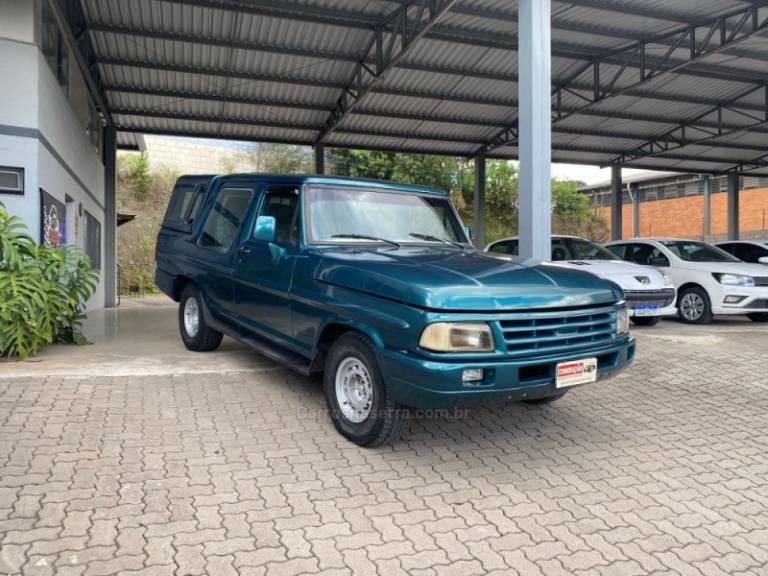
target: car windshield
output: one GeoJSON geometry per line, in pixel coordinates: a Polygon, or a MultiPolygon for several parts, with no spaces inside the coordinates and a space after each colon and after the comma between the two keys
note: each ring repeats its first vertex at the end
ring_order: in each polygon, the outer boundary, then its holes
{"type": "Polygon", "coordinates": [[[581,260],[621,260],[620,258],[607,249],[595,243],[581,239],[571,239],[569,242],[570,246],[570,250],[574,259],[581,260]]]}
{"type": "Polygon", "coordinates": [[[375,237],[385,241],[402,243],[437,244],[448,246],[450,242],[467,243],[467,239],[452,206],[447,198],[375,189],[319,186],[309,188],[309,228],[309,241],[342,243],[355,242],[376,242],[375,237]]]}
{"type": "Polygon", "coordinates": [[[677,256],[683,260],[693,262],[739,262],[739,260],[722,249],[700,242],[690,241],[673,241],[661,241],[660,243],[666,247],[677,256]]]}

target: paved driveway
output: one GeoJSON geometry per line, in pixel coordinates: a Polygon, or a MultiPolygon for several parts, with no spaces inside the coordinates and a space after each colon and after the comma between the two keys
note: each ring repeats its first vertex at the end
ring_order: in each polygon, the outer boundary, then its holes
{"type": "Polygon", "coordinates": [[[184,352],[176,334],[174,309],[158,299],[95,315],[89,329],[100,343],[85,349],[58,348],[44,354],[40,362],[0,365],[0,574],[236,574],[522,574],[704,574],[768,574],[768,328],[737,320],[697,329],[671,322],[636,332],[640,353],[633,368],[617,379],[582,388],[546,409],[512,405],[414,422],[396,447],[363,450],[339,438],[325,416],[318,380],[299,377],[230,342],[209,356],[184,352]]]}

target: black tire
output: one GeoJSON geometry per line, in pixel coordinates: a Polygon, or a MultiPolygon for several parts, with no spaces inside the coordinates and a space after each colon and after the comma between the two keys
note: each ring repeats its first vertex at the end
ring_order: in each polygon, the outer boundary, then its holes
{"type": "Polygon", "coordinates": [[[221,333],[207,326],[203,312],[203,303],[199,290],[192,284],[188,284],[183,290],[180,299],[178,317],[180,332],[182,340],[187,349],[198,352],[207,352],[212,351],[219,347],[223,337],[221,333]],[[185,312],[188,301],[193,301],[196,306],[198,317],[197,331],[193,333],[189,332],[185,324],[185,312]]]}
{"type": "Polygon", "coordinates": [[[550,404],[560,399],[565,396],[567,392],[561,392],[551,396],[527,400],[523,400],[523,403],[536,406],[541,406],[550,404]]]}
{"type": "Polygon", "coordinates": [[[694,286],[683,289],[678,296],[678,316],[681,321],[690,324],[707,324],[712,322],[713,317],[710,299],[706,291],[702,287],[694,286]],[[697,303],[701,303],[701,309],[688,312],[690,308],[686,303],[688,297],[697,303]]]}
{"type": "MultiPolygon", "coordinates": [[[[357,332],[349,332],[338,339],[331,348],[327,356],[324,369],[324,389],[327,406],[331,420],[339,433],[352,442],[363,447],[373,447],[392,442],[398,439],[408,418],[407,409],[393,401],[389,395],[376,358],[374,343],[366,336],[357,332]],[[360,410],[355,411],[355,404],[344,400],[337,391],[337,372],[341,369],[346,371],[351,379],[356,379],[359,387],[366,390],[356,398],[360,410]]],[[[344,387],[342,379],[339,387],[344,387]]]]}
{"type": "Polygon", "coordinates": [[[751,321],[761,323],[768,322],[768,313],[761,312],[757,313],[750,313],[746,315],[751,321]]]}
{"type": "Polygon", "coordinates": [[[656,325],[661,321],[661,317],[657,316],[652,317],[632,317],[631,320],[635,325],[640,326],[652,326],[656,325]]]}

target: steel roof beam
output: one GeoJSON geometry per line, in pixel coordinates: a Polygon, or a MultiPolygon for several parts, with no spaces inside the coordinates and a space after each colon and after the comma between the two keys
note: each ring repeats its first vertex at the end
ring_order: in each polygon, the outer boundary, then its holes
{"type": "Polygon", "coordinates": [[[764,168],[768,168],[768,154],[762,154],[762,155],[747,161],[742,161],[723,170],[723,173],[741,173],[750,172],[764,168]]]}
{"type": "MultiPolygon", "coordinates": [[[[648,40],[635,43],[619,50],[610,51],[578,69],[564,82],[558,83],[553,91],[553,125],[583,111],[590,110],[609,98],[622,95],[642,87],[666,74],[684,72],[687,67],[696,65],[709,56],[722,52],[768,27],[768,18],[759,20],[758,9],[768,4],[768,0],[761,0],[748,7],[733,11],[715,18],[711,18],[672,32],[657,35],[648,40]],[[563,92],[576,94],[585,100],[585,104],[575,111],[563,112],[561,104],[563,92]],[[585,74],[590,74],[593,86],[592,94],[588,96],[577,94],[569,85],[585,74]],[[672,60],[672,55],[687,37],[694,48],[689,51],[687,60],[672,60]],[[666,52],[663,57],[650,61],[647,54],[648,47],[661,43],[666,52]],[[639,79],[622,85],[621,80],[627,70],[639,68],[639,79]],[[619,69],[608,74],[601,74],[601,68],[608,64],[614,67],[617,62],[621,63],[619,69]],[[735,26],[728,27],[728,22],[735,22],[735,26]]],[[[517,138],[517,118],[477,151],[477,155],[482,155],[517,138]]],[[[746,77],[735,81],[750,82],[746,77]]]]}
{"type": "MultiPolygon", "coordinates": [[[[182,65],[110,57],[101,59],[100,63],[107,66],[124,66],[193,74],[201,74],[217,77],[231,77],[244,80],[269,81],[336,89],[342,89],[343,82],[331,82],[300,77],[267,75],[238,71],[229,71],[217,68],[201,68],[196,66],[182,65]]],[[[421,92],[412,90],[392,88],[375,88],[374,92],[381,94],[458,102],[509,107],[517,107],[517,101],[512,99],[503,99],[469,95],[463,96],[442,92],[421,92]]],[[[708,98],[698,98],[694,96],[677,96],[659,93],[644,88],[636,90],[628,90],[624,95],[674,102],[697,104],[703,106],[715,106],[719,102],[708,98]]],[[[515,77],[499,77],[469,70],[452,68],[436,70],[443,74],[502,80],[516,81],[515,77]]],[[[429,71],[429,67],[425,65],[401,64],[398,68],[429,71]]],[[[756,104],[742,103],[738,107],[745,110],[761,111],[763,106],[756,104]]],[[[588,89],[587,83],[575,81],[571,84],[573,91],[583,91],[588,89]]],[[[667,119],[658,121],[677,123],[677,119],[667,119]]],[[[578,109],[563,107],[563,111],[578,109]]]]}
{"type": "MultiPolygon", "coordinates": [[[[632,150],[623,152],[613,160],[611,164],[620,164],[649,157],[665,154],[670,151],[692,145],[705,145],[718,139],[746,133],[755,128],[763,128],[768,126],[768,86],[764,85],[741,93],[729,101],[710,108],[690,120],[686,120],[664,133],[648,139],[642,144],[632,150]],[[738,111],[738,100],[760,92],[764,106],[758,117],[738,111]],[[752,121],[747,125],[729,129],[725,129],[722,125],[722,119],[723,113],[729,111],[736,112],[752,121]],[[704,119],[714,115],[717,119],[715,128],[699,122],[704,119]]],[[[714,146],[722,146],[722,143],[715,143],[714,146]]]]}
{"type": "MultiPolygon", "coordinates": [[[[130,108],[117,108],[112,111],[117,116],[128,116],[177,120],[195,122],[220,123],[247,126],[288,129],[306,131],[315,131],[320,128],[318,124],[299,124],[274,120],[237,117],[221,117],[217,115],[203,114],[190,114],[164,110],[149,110],[130,108]]],[[[359,128],[339,128],[338,133],[410,140],[419,140],[474,145],[482,143],[482,139],[457,136],[450,134],[433,134],[359,128]]],[[[563,143],[553,143],[553,149],[571,151],[579,151],[611,155],[615,148],[594,146],[581,146],[577,144],[563,143]]],[[[708,157],[679,154],[669,154],[664,157],[670,159],[692,160],[697,159],[705,162],[708,157]]],[[[751,147],[738,149],[760,149],[760,147],[751,147]]]]}
{"type": "MultiPolygon", "coordinates": [[[[119,131],[129,133],[211,138],[213,133],[192,130],[173,130],[145,127],[120,127],[119,131]]],[[[366,146],[365,149],[374,151],[456,157],[462,155],[454,151],[438,150],[427,150],[416,147],[400,146],[396,147],[378,146],[366,146]]],[[[258,138],[246,135],[234,135],[231,139],[250,142],[288,144],[311,147],[314,141],[306,140],[271,138],[258,138]]],[[[653,164],[633,163],[631,167],[653,170],[662,169],[666,171],[686,173],[696,172],[701,174],[701,169],[683,165],[660,166],[653,164]]],[[[570,157],[557,154],[563,150],[554,149],[554,160],[559,163],[586,164],[601,166],[599,162],[570,157]]],[[[355,144],[331,143],[327,147],[345,149],[358,149],[361,147],[355,144]]],[[[515,159],[516,155],[492,153],[488,159],[515,159]]],[[[722,174],[725,170],[711,170],[706,173],[715,174],[722,174]]],[[[768,172],[750,174],[757,176],[768,176],[768,172]]],[[[689,161],[698,161],[695,157],[689,161]]]]}
{"type": "Polygon", "coordinates": [[[350,79],[338,99],[335,107],[317,138],[317,143],[322,143],[344,120],[370,91],[385,79],[387,75],[424,35],[428,33],[458,0],[415,0],[401,6],[387,17],[373,32],[366,54],[355,67],[350,79]],[[373,57],[373,67],[368,64],[368,53],[373,57]],[[411,19],[409,13],[415,11],[415,18],[411,19]]]}
{"type": "Polygon", "coordinates": [[[680,24],[689,24],[694,20],[687,15],[655,8],[632,5],[624,3],[613,5],[602,0],[558,0],[558,2],[587,8],[591,8],[620,14],[629,15],[661,20],[671,21],[680,24]]]}
{"type": "MultiPolygon", "coordinates": [[[[183,102],[189,100],[209,101],[279,108],[330,112],[332,106],[321,103],[285,101],[246,97],[225,97],[220,94],[208,93],[194,93],[178,90],[157,89],[126,85],[105,85],[106,92],[152,96],[177,99],[183,102]]],[[[360,107],[354,114],[386,118],[396,118],[462,125],[498,127],[504,127],[504,121],[473,117],[468,117],[440,114],[407,113],[394,110],[386,110],[360,107]]],[[[577,127],[554,126],[553,131],[557,133],[578,135],[599,136],[640,140],[650,139],[648,135],[625,132],[577,127]]],[[[604,119],[619,119],[668,124],[677,126],[678,120],[667,116],[613,112],[603,114],[588,112],[588,114],[604,119]]],[[[761,133],[768,133],[768,127],[750,125],[746,127],[736,124],[703,120],[697,121],[697,125],[710,129],[737,130],[761,133]]],[[[745,149],[760,149],[760,147],[727,142],[716,144],[722,147],[745,149]]]]}
{"type": "Polygon", "coordinates": [[[302,49],[284,46],[232,39],[224,39],[163,30],[156,30],[143,28],[139,29],[119,25],[94,22],[88,24],[88,30],[93,32],[133,36],[168,41],[190,43],[205,46],[218,47],[226,49],[232,48],[242,50],[321,59],[354,62],[358,61],[360,56],[356,54],[347,54],[317,50],[302,49]]]}
{"type": "Polygon", "coordinates": [[[272,74],[264,74],[235,70],[228,70],[220,68],[211,68],[178,64],[139,61],[128,59],[110,57],[99,59],[100,64],[110,66],[121,66],[139,68],[150,70],[166,71],[191,74],[198,76],[203,75],[215,77],[238,79],[255,82],[274,82],[305,86],[309,85],[316,87],[335,89],[340,89],[344,87],[344,82],[336,82],[308,77],[301,77],[272,74]]]}

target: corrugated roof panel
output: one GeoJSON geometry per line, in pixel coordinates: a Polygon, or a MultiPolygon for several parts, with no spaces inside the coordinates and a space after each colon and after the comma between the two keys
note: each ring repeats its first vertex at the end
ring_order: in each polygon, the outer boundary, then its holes
{"type": "MultiPolygon", "coordinates": [[[[396,11],[403,0],[290,0],[252,5],[210,0],[214,7],[160,0],[83,0],[88,20],[137,29],[130,34],[90,31],[106,84],[175,93],[158,96],[109,90],[110,107],[175,116],[179,119],[119,115],[119,121],[157,131],[277,139],[314,140],[356,68],[350,57],[361,57],[371,37],[371,24],[396,11]],[[183,41],[149,37],[140,30],[176,33],[197,38],[183,41]],[[144,67],[103,64],[105,58],[136,61],[144,67]],[[224,45],[228,37],[254,46],[234,48],[224,45]],[[229,120],[225,122],[190,120],[194,117],[229,120]],[[301,8],[314,13],[312,18],[302,17],[301,8]],[[238,102],[220,102],[229,95],[238,102]]],[[[574,73],[588,65],[587,54],[607,54],[612,48],[681,27],[694,15],[698,20],[750,5],[740,0],[604,0],[599,5],[585,0],[553,0],[552,11],[554,53],[551,67],[554,83],[568,83],[560,98],[565,117],[554,122],[554,158],[603,163],[682,122],[703,114],[705,123],[715,123],[714,104],[728,102],[761,82],[768,51],[763,32],[674,73],[663,73],[622,95],[611,95],[596,104],[588,104],[593,92],[592,71],[587,69],[574,79],[574,73]]],[[[432,31],[434,37],[455,37],[455,42],[427,37],[418,40],[396,68],[340,124],[339,129],[360,133],[331,132],[327,143],[470,154],[516,118],[516,2],[508,0],[460,0],[432,31]]],[[[680,156],[688,155],[685,166],[699,166],[703,159],[750,159],[755,149],[766,145],[766,133],[736,133],[714,139],[702,130],[689,129],[687,139],[706,138],[701,145],[679,148],[662,157],[639,158],[635,163],[680,168],[680,156]]],[[[756,91],[721,113],[725,131],[758,122],[764,113],[765,95],[756,91]]],[[[612,85],[620,90],[641,80],[634,63],[612,85]]],[[[620,54],[614,64],[601,64],[601,85],[604,89],[620,66],[620,54]]],[[[663,56],[668,48],[652,44],[647,51],[649,58],[663,56]]],[[[682,62],[688,58],[688,48],[683,43],[672,56],[682,62]]],[[[492,155],[517,155],[514,146],[493,150],[492,155]]],[[[768,13],[768,7],[760,9],[760,23],[768,13]]]]}

